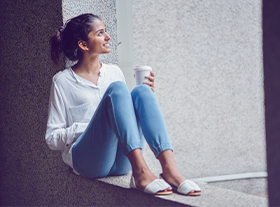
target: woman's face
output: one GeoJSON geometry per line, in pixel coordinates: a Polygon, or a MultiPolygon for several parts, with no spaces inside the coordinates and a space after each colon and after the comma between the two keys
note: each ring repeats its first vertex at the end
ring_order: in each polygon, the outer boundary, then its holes
{"type": "Polygon", "coordinates": [[[111,51],[111,49],[109,45],[110,36],[106,33],[106,29],[102,21],[98,19],[95,19],[93,23],[93,27],[92,31],[88,34],[89,39],[87,42],[87,44],[89,49],[88,51],[93,54],[99,55],[101,54],[110,53],[111,51]]]}

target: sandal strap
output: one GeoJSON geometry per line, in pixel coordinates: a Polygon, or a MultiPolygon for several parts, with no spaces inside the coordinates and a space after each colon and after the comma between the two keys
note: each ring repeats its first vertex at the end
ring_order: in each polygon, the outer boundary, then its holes
{"type": "Polygon", "coordinates": [[[180,184],[177,190],[178,192],[183,194],[187,194],[191,191],[201,191],[200,187],[197,184],[190,180],[186,180],[180,184]]]}
{"type": "Polygon", "coordinates": [[[134,178],[135,177],[131,176],[130,183],[130,188],[132,188],[136,189],[137,188],[135,183],[134,178]]]}
{"type": "Polygon", "coordinates": [[[167,189],[172,187],[162,179],[156,179],[153,181],[149,184],[148,184],[144,190],[145,193],[154,194],[155,194],[160,191],[166,190],[167,189]]]}

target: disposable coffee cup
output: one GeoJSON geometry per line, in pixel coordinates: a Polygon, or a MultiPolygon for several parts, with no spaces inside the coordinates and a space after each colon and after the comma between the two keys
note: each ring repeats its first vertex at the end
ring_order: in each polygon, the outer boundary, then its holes
{"type": "Polygon", "coordinates": [[[148,79],[144,77],[146,76],[150,76],[150,71],[152,71],[152,68],[149,66],[136,66],[134,70],[135,74],[136,85],[144,84],[142,83],[145,82],[151,81],[148,79]]]}

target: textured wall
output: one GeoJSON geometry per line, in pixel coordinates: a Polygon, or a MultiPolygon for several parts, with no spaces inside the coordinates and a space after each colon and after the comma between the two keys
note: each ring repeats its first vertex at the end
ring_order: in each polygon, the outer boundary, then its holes
{"type": "Polygon", "coordinates": [[[133,0],[133,12],[135,61],[135,65],[150,65],[156,73],[156,95],[166,120],[169,132],[175,148],[175,157],[179,168],[186,177],[198,177],[261,171],[266,171],[265,155],[263,89],[262,54],[261,1],[251,0],[224,0],[220,1],[212,0],[195,1],[177,0],[172,1],[166,0],[133,0]]]}
{"type": "Polygon", "coordinates": [[[100,56],[100,60],[105,63],[117,64],[118,63],[117,46],[117,30],[116,7],[116,0],[85,0],[81,1],[73,0],[62,0],[63,16],[63,21],[64,23],[69,19],[79,15],[83,13],[92,13],[99,16],[102,20],[107,30],[107,31],[111,38],[110,42],[110,46],[112,50],[112,52],[108,54],[100,56]]]}
{"type": "MultiPolygon", "coordinates": [[[[107,205],[113,205],[117,203],[121,205],[133,205],[125,199],[125,192],[120,192],[118,188],[108,188],[108,185],[91,179],[87,179],[74,175],[62,161],[60,152],[49,149],[44,139],[46,129],[48,102],[52,77],[57,71],[50,59],[50,47],[48,42],[50,37],[62,24],[62,0],[22,0],[18,1],[0,0],[0,20],[1,24],[0,37],[0,85],[0,100],[0,164],[0,206],[65,206],[74,205],[78,206],[107,205]],[[111,195],[109,199],[105,199],[107,195],[111,195]]],[[[90,1],[96,9],[98,6],[104,19],[106,13],[113,16],[110,30],[116,28],[114,7],[115,1],[90,1]],[[112,5],[109,10],[108,5],[112,5]]],[[[131,198],[138,202],[136,194],[131,198]]],[[[116,60],[116,55],[110,58],[116,60]]]]}
{"type": "Polygon", "coordinates": [[[263,48],[264,70],[265,110],[266,132],[267,154],[268,187],[269,202],[269,206],[280,206],[280,176],[279,178],[280,172],[280,127],[279,129],[280,121],[280,98],[279,94],[280,88],[280,83],[279,79],[280,75],[280,28],[279,22],[280,16],[280,1],[273,0],[271,1],[263,1],[263,48]]]}
{"type": "Polygon", "coordinates": [[[50,51],[48,42],[50,37],[54,32],[54,28],[58,27],[62,22],[61,1],[57,0],[45,1],[44,0],[32,1],[25,0],[19,1],[1,0],[0,7],[1,34],[0,65],[1,70],[0,81],[1,87],[0,118],[0,154],[1,171],[0,182],[0,201],[3,206],[16,205],[20,206],[27,205],[46,205],[46,201],[50,200],[52,178],[51,169],[57,168],[59,161],[53,159],[60,153],[51,153],[46,144],[44,137],[46,127],[47,109],[51,80],[56,71],[49,57],[50,51]]]}

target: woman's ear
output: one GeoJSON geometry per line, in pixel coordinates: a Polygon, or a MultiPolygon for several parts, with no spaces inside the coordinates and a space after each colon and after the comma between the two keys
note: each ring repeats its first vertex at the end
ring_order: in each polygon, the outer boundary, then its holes
{"type": "Polygon", "coordinates": [[[85,50],[83,51],[89,50],[88,46],[86,42],[82,40],[79,40],[78,43],[78,47],[79,45],[80,49],[85,50]]]}

